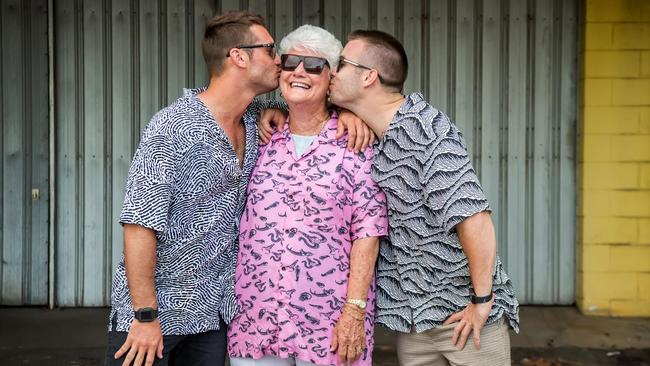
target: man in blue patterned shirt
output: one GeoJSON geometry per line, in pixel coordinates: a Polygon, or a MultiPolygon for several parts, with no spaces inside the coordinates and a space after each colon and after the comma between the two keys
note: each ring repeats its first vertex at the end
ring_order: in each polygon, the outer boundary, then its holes
{"type": "Polygon", "coordinates": [[[124,256],[113,279],[107,360],[108,365],[172,364],[185,365],[223,365],[225,360],[226,324],[235,313],[234,272],[239,221],[244,206],[246,186],[257,156],[258,138],[256,122],[260,110],[274,105],[253,100],[255,96],[277,88],[280,71],[273,40],[260,17],[246,12],[231,12],[211,19],[206,28],[202,48],[211,78],[207,89],[186,90],[181,98],[155,115],[145,130],[129,171],[126,194],[120,220],[124,227],[124,256]]]}
{"type": "Polygon", "coordinates": [[[398,354],[401,365],[510,365],[509,326],[518,331],[518,305],[512,286],[496,253],[496,240],[488,203],[474,171],[461,134],[447,116],[433,107],[418,92],[404,97],[401,93],[408,67],[406,54],[401,44],[393,37],[381,31],[355,31],[350,36],[330,86],[330,99],[334,104],[350,110],[366,122],[379,138],[372,169],[373,176],[388,198],[389,240],[381,244],[377,275],[377,322],[398,332],[398,354]],[[465,345],[469,336],[473,338],[474,347],[465,345]]]}

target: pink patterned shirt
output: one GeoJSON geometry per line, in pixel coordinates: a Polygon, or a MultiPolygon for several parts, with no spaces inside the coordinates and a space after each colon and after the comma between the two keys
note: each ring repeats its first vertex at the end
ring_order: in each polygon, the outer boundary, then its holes
{"type": "MultiPolygon", "coordinates": [[[[296,156],[287,123],[283,132],[274,133],[270,143],[259,148],[258,159],[249,183],[247,203],[241,220],[238,257],[235,282],[235,291],[239,311],[230,324],[228,335],[228,351],[230,356],[257,359],[267,356],[286,358],[292,357],[320,365],[333,365],[337,363],[335,353],[330,351],[331,335],[345,303],[350,265],[350,253],[354,240],[387,234],[386,197],[371,177],[372,147],[358,155],[346,149],[347,139],[336,140],[337,117],[335,112],[319,135],[301,157],[296,156]]],[[[368,296],[368,309],[365,321],[367,349],[354,365],[371,365],[375,301],[374,277],[368,296]]]]}

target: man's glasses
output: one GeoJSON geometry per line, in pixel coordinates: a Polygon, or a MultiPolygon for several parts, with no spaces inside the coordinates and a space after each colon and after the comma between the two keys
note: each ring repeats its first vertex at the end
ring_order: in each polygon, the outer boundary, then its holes
{"type": "Polygon", "coordinates": [[[302,62],[304,70],[308,73],[317,75],[321,74],[325,66],[330,67],[329,63],[326,59],[317,57],[307,56],[302,56],[290,54],[282,54],[281,57],[281,67],[283,71],[294,71],[302,62]]]}
{"type": "MultiPolygon", "coordinates": [[[[340,55],[339,59],[339,63],[337,67],[337,73],[339,72],[345,62],[346,63],[359,68],[367,70],[376,70],[376,69],[366,66],[351,60],[347,59],[340,55]]],[[[392,84],[385,81],[382,77],[377,71],[378,78],[381,84],[390,85],[392,84]]]]}
{"type": "MultiPolygon", "coordinates": [[[[246,49],[263,48],[267,48],[269,51],[269,55],[271,58],[275,58],[276,54],[275,53],[275,44],[273,43],[267,43],[269,44],[264,44],[244,45],[239,45],[232,48],[246,49]]],[[[228,52],[227,57],[230,56],[230,52],[228,52]]]]}

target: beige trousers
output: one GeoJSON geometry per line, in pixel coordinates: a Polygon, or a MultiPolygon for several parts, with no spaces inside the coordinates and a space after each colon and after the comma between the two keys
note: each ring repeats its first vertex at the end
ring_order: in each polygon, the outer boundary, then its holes
{"type": "Polygon", "coordinates": [[[510,341],[508,327],[503,318],[481,329],[481,350],[476,350],[472,337],[469,337],[463,350],[459,351],[451,342],[455,324],[439,327],[420,333],[399,333],[397,340],[397,352],[400,366],[457,366],[466,365],[511,366],[510,349],[510,341]]]}

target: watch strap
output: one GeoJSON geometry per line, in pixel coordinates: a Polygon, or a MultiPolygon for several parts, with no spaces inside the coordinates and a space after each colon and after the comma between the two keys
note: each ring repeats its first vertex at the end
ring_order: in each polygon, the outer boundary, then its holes
{"type": "Polygon", "coordinates": [[[472,304],[480,304],[489,302],[493,297],[493,293],[488,294],[490,295],[484,296],[477,296],[473,294],[470,296],[470,300],[472,304]]]}

